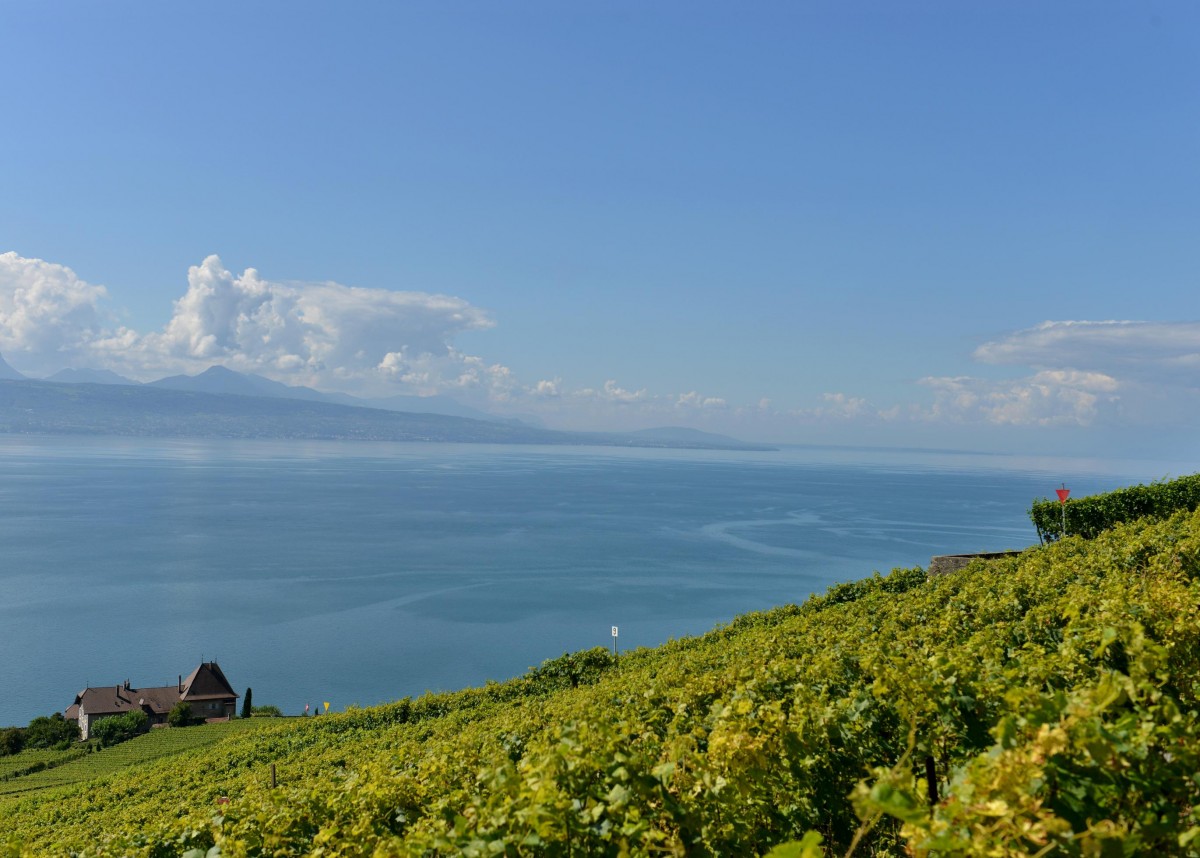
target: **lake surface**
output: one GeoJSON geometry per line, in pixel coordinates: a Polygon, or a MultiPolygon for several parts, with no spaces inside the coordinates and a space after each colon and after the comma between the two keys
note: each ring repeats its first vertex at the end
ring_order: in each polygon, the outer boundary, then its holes
{"type": "Polygon", "coordinates": [[[316,442],[161,441],[0,436],[0,726],[63,710],[86,684],[169,685],[203,660],[218,660],[238,692],[253,686],[255,704],[277,704],[290,715],[329,700],[335,710],[510,677],[564,651],[611,644],[610,627],[618,625],[622,650],[699,633],[747,612],[798,601],[835,583],[902,566],[927,565],[932,554],[1023,548],[1037,540],[1025,510],[1064,481],[1079,495],[1180,473],[1161,463],[1023,459],[944,453],[798,448],[769,453],[316,442]]]}

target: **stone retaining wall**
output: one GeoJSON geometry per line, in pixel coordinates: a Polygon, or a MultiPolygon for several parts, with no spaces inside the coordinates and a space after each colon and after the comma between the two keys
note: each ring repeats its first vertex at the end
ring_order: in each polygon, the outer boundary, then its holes
{"type": "Polygon", "coordinates": [[[986,552],[936,556],[932,557],[927,573],[930,578],[950,573],[964,568],[972,561],[978,559],[990,560],[1020,555],[1024,551],[986,552]]]}

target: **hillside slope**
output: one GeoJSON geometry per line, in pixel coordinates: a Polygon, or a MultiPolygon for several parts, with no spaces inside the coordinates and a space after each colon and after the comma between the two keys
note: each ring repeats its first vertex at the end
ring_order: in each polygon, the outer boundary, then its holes
{"type": "Polygon", "coordinates": [[[754,855],[813,831],[839,856],[854,842],[859,855],[1196,854],[1200,797],[1200,706],[1200,512],[1118,527],[1089,542],[1073,538],[929,581],[916,569],[843,585],[805,604],[747,616],[707,635],[624,656],[616,664],[601,650],[555,659],[520,680],[314,719],[299,719],[101,781],[0,801],[0,815],[23,844],[0,854],[174,855],[219,844],[221,856],[325,854],[350,855],[754,855]],[[267,785],[272,762],[281,776],[275,791],[267,785]]]}

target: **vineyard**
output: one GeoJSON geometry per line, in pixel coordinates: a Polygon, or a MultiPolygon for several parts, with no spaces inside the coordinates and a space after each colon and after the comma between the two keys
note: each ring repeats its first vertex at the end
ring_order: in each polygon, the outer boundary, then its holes
{"type": "Polygon", "coordinates": [[[264,719],[251,719],[171,730],[155,730],[124,743],[102,750],[95,746],[64,751],[48,750],[27,750],[15,756],[0,758],[0,796],[31,793],[39,790],[93,781],[161,758],[204,747],[268,724],[264,719]]]}
{"type": "Polygon", "coordinates": [[[665,855],[1096,855],[1200,855],[1200,513],[1185,512],[1118,525],[1087,540],[1077,536],[930,580],[916,568],[842,585],[803,604],[745,616],[708,634],[613,658],[600,649],[554,659],[516,680],[317,718],[282,720],[227,733],[212,744],[112,768],[83,769],[119,748],[63,764],[50,772],[79,767],[80,779],[0,799],[0,816],[9,837],[0,855],[182,856],[665,855]]]}
{"type": "Polygon", "coordinates": [[[1034,502],[1028,513],[1042,541],[1053,541],[1065,535],[1078,535],[1091,538],[1119,523],[1128,522],[1148,517],[1162,518],[1179,511],[1191,511],[1200,507],[1200,474],[1170,480],[1128,487],[1109,492],[1063,502],[1043,499],[1034,502]]]}
{"type": "Polygon", "coordinates": [[[8,785],[4,782],[25,777],[37,771],[61,765],[86,753],[77,749],[60,750],[52,749],[27,750],[17,755],[0,757],[0,794],[4,793],[8,785]]]}

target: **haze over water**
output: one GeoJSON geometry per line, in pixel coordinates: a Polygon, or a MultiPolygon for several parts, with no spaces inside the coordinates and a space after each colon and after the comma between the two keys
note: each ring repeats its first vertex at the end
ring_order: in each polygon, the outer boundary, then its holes
{"type": "Polygon", "coordinates": [[[1181,472],[1157,463],[1104,464],[1082,460],[1020,460],[997,456],[804,448],[765,453],[401,444],[192,441],[2,437],[0,446],[0,688],[0,726],[65,708],[84,684],[168,685],[203,659],[218,660],[239,692],[251,685],[257,704],[277,704],[291,715],[327,699],[335,710],[510,677],[562,652],[611,643],[610,626],[619,625],[622,650],[703,632],[742,613],[801,600],[838,582],[928,561],[932,554],[1022,548],[1037,540],[1025,513],[1032,498],[1049,495],[1064,480],[1080,494],[1181,472]]]}

